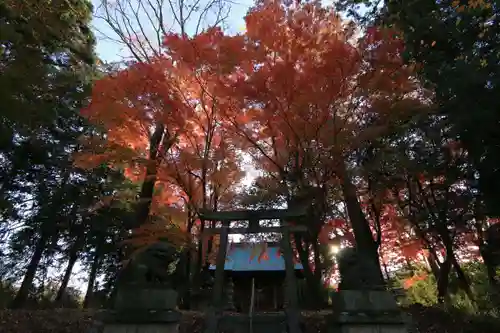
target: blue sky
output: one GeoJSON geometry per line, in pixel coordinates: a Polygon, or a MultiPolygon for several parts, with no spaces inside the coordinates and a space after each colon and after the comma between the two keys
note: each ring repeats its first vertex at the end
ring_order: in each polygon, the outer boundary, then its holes
{"type": "MultiPolygon", "coordinates": [[[[114,39],[118,37],[117,36],[102,19],[95,17],[92,23],[93,25],[97,40],[97,52],[102,61],[107,62],[118,61],[127,56],[130,54],[120,44],[109,40],[109,36],[114,39]]],[[[231,7],[230,14],[226,22],[227,28],[232,32],[236,32],[244,26],[244,20],[243,19],[249,7],[253,4],[253,0],[239,0],[235,1],[231,1],[231,7]]],[[[103,0],[92,0],[94,7],[94,13],[99,14],[99,5],[103,0]]],[[[174,20],[170,17],[166,17],[164,22],[168,25],[174,20]]],[[[122,2],[129,1],[134,5],[138,4],[137,0],[118,0],[122,2]]],[[[206,3],[207,1],[200,0],[200,4],[206,3]]],[[[153,33],[151,29],[150,31],[146,31],[146,34],[153,33]]],[[[144,17],[144,22],[147,22],[147,18],[148,17],[144,17]]],[[[143,24],[147,27],[147,23],[143,24]]],[[[109,0],[111,3],[113,0],[109,0]]],[[[190,2],[195,2],[187,0],[190,2]]]]}

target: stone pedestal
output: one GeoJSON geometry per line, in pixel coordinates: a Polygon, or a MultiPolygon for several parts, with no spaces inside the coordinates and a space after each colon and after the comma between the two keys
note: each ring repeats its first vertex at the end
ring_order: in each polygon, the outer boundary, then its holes
{"type": "Polygon", "coordinates": [[[178,294],[176,291],[169,289],[156,288],[140,289],[129,288],[119,292],[116,301],[114,310],[106,312],[101,318],[102,326],[99,331],[102,333],[178,333],[181,314],[177,309],[177,302],[178,294]]]}
{"type": "Polygon", "coordinates": [[[135,288],[131,287],[118,292],[114,308],[117,311],[122,311],[142,309],[157,310],[176,310],[178,302],[178,293],[174,290],[160,287],[156,288],[135,288]]]}
{"type": "Polygon", "coordinates": [[[360,290],[343,290],[333,295],[332,300],[334,309],[333,314],[328,321],[329,333],[407,333],[409,328],[410,320],[399,308],[393,296],[389,291],[381,290],[374,291],[360,290]]]}

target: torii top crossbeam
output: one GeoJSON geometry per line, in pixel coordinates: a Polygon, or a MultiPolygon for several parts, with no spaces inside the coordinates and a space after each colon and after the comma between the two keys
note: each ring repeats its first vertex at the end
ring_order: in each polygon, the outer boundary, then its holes
{"type": "MultiPolygon", "coordinates": [[[[210,221],[219,221],[228,227],[229,222],[236,221],[249,221],[249,227],[229,228],[228,234],[240,234],[263,233],[283,233],[283,227],[288,227],[290,232],[303,232],[307,231],[307,227],[300,225],[290,225],[287,223],[297,218],[304,217],[306,214],[305,210],[301,209],[271,209],[267,210],[243,210],[218,212],[210,211],[201,211],[199,215],[201,220],[210,221]],[[259,226],[259,220],[280,220],[280,226],[259,226]]],[[[207,228],[204,232],[208,234],[220,234],[222,229],[223,228],[207,228]]]]}
{"type": "Polygon", "coordinates": [[[203,210],[200,213],[200,218],[211,221],[232,221],[255,220],[276,219],[285,220],[285,221],[299,217],[302,217],[306,215],[305,209],[300,208],[298,209],[278,209],[256,210],[246,210],[224,211],[219,212],[215,211],[203,210]]]}

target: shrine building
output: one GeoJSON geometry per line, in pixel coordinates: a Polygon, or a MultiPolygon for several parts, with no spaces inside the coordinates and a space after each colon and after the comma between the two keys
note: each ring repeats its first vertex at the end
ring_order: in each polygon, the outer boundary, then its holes
{"type": "MultiPolygon", "coordinates": [[[[284,290],[286,273],[285,262],[279,243],[273,242],[249,243],[242,242],[240,243],[230,243],[228,247],[224,268],[225,289],[229,288],[233,288],[232,301],[232,305],[237,312],[248,313],[251,308],[253,312],[267,312],[282,311],[284,307],[284,290]]],[[[294,262],[294,267],[295,275],[299,283],[303,278],[302,270],[303,268],[301,262],[294,262]]],[[[215,273],[216,265],[210,265],[209,269],[215,273]]]]}

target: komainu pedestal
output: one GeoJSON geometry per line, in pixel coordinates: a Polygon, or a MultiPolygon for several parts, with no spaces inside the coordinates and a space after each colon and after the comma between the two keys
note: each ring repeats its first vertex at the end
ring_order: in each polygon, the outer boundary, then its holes
{"type": "Polygon", "coordinates": [[[168,243],[157,243],[148,247],[137,256],[133,258],[122,272],[118,282],[118,289],[113,310],[109,311],[102,316],[101,321],[100,333],[178,333],[181,314],[178,310],[178,293],[174,290],[175,286],[171,278],[172,273],[168,268],[170,262],[176,258],[171,255],[175,252],[168,243]]]}
{"type": "Polygon", "coordinates": [[[329,333],[408,333],[409,318],[400,310],[391,293],[387,291],[346,290],[345,290],[334,293],[332,300],[334,308],[334,312],[329,321],[329,333]]]}
{"type": "Polygon", "coordinates": [[[338,291],[332,295],[333,314],[329,319],[329,333],[407,333],[410,322],[408,317],[401,311],[392,294],[383,286],[382,279],[376,268],[369,260],[358,254],[355,248],[345,249],[338,259],[338,263],[341,280],[338,291]]]}
{"type": "Polygon", "coordinates": [[[131,289],[122,291],[117,297],[116,305],[114,310],[107,313],[103,319],[104,324],[102,333],[177,333],[179,330],[179,323],[181,318],[181,314],[177,309],[177,292],[173,290],[167,289],[152,288],[148,289],[135,290],[131,289]]]}

